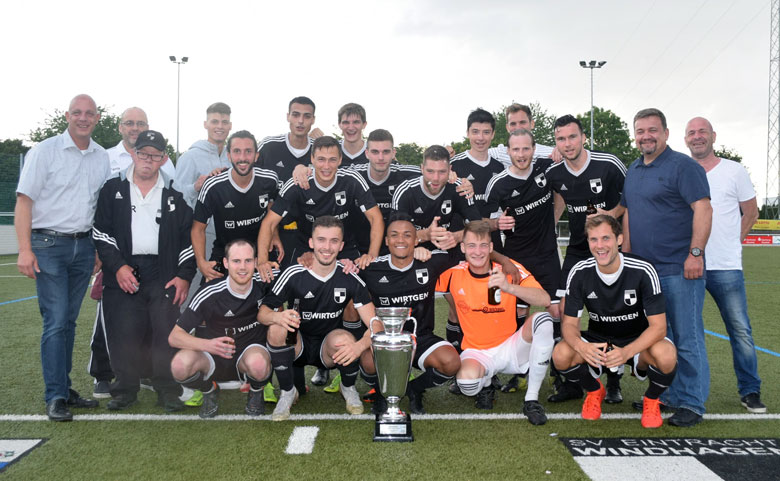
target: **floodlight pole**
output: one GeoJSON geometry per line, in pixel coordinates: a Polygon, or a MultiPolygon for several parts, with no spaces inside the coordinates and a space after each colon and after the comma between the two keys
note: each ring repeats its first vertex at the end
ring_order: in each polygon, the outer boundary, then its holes
{"type": "Polygon", "coordinates": [[[177,64],[177,109],[176,132],[176,156],[178,161],[179,151],[180,113],[180,69],[181,65],[187,63],[189,57],[182,57],[180,61],[174,56],[169,56],[170,61],[177,64]]]}
{"type": "Polygon", "coordinates": [[[590,149],[593,150],[594,142],[594,78],[593,73],[594,69],[598,68],[602,68],[606,63],[606,61],[602,61],[590,60],[589,62],[581,61],[579,63],[582,68],[590,69],[591,100],[590,125],[590,149]]]}

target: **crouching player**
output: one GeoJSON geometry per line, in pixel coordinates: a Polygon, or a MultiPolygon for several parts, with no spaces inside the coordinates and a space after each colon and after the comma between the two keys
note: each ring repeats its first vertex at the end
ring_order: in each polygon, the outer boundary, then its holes
{"type": "Polygon", "coordinates": [[[605,389],[598,378],[604,368],[615,369],[626,363],[632,366],[635,376],[642,380],[649,376],[649,384],[643,399],[642,427],[655,428],[662,426],[659,397],[671,383],[676,373],[676,348],[666,336],[665,304],[657,273],[651,264],[633,255],[620,253],[618,249],[623,240],[621,225],[610,215],[597,215],[586,220],[585,228],[590,251],[594,257],[578,262],[572,269],[567,280],[565,309],[562,322],[563,341],[556,346],[553,355],[554,365],[568,380],[579,383],[588,393],[582,408],[582,418],[590,420],[600,419],[601,404],[605,396],[605,389]],[[589,316],[588,330],[581,332],[579,326],[583,307],[587,308],[589,316]]]}
{"type": "Polygon", "coordinates": [[[368,376],[367,382],[375,385],[376,377],[370,349],[371,340],[365,326],[375,318],[375,309],[365,284],[356,274],[345,274],[337,257],[344,245],[343,223],[334,216],[320,216],[314,220],[309,246],[313,251],[314,260],[310,269],[296,263],[284,270],[261,307],[259,318],[268,327],[268,345],[274,370],[282,391],[272,417],[274,421],[289,419],[291,406],[297,401],[299,394],[294,385],[292,368],[313,365],[319,368],[338,368],[341,376],[340,391],[346,402],[346,409],[351,414],[362,414],[363,406],[354,384],[361,367],[368,376]],[[363,322],[346,322],[343,318],[344,310],[351,300],[363,322]],[[278,311],[285,302],[288,309],[278,311]]]}
{"type": "Polygon", "coordinates": [[[546,423],[547,419],[544,409],[538,401],[539,390],[545,376],[554,344],[552,318],[547,312],[536,312],[518,331],[516,321],[516,302],[518,297],[528,305],[546,307],[550,305],[550,298],[531,274],[518,264],[521,280],[518,285],[510,284],[508,276],[489,260],[493,249],[489,223],[485,221],[471,221],[465,228],[461,248],[467,261],[449,269],[440,276],[435,289],[439,292],[451,292],[463,332],[461,366],[456,376],[458,385],[462,393],[468,396],[477,396],[476,407],[482,409],[492,409],[495,392],[490,380],[495,373],[528,374],[528,383],[523,412],[531,424],[538,425],[546,423]],[[489,291],[493,287],[500,287],[500,294],[489,301],[489,291]]]}
{"type": "Polygon", "coordinates": [[[250,386],[245,411],[249,416],[258,416],[264,413],[263,389],[270,378],[271,368],[270,356],[265,346],[267,328],[258,321],[258,311],[262,300],[270,290],[270,285],[264,282],[255,274],[256,252],[254,246],[245,240],[239,239],[226,244],[224,264],[229,276],[211,281],[199,289],[171,332],[168,339],[171,346],[180,349],[171,362],[171,369],[174,379],[187,387],[203,391],[203,401],[199,414],[203,419],[216,416],[218,409],[218,382],[238,380],[248,381],[250,386]],[[207,339],[195,337],[189,333],[205,321],[207,339]]]}

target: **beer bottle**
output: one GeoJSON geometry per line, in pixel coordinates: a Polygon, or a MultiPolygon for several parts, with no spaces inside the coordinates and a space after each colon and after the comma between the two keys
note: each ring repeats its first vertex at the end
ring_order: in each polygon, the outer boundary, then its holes
{"type": "MultiPolygon", "coordinates": [[[[288,346],[295,346],[297,342],[297,335],[299,328],[297,328],[292,331],[287,332],[285,344],[288,346]]],[[[298,314],[299,322],[301,318],[300,313],[300,306],[299,308],[300,301],[297,297],[293,303],[292,309],[298,314]]]]}
{"type": "Polygon", "coordinates": [[[592,200],[589,199],[587,203],[586,211],[586,215],[590,215],[597,214],[598,212],[592,200]]]}

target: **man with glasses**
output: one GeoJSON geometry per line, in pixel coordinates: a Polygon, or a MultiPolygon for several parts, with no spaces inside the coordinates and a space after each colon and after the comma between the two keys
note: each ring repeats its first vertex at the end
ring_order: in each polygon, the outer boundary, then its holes
{"type": "Polygon", "coordinates": [[[168,337],[179,315],[179,306],[184,302],[195,271],[195,261],[190,239],[192,212],[180,193],[171,187],[171,180],[158,170],[168,158],[165,152],[167,142],[158,131],[144,131],[139,136],[132,154],[134,164],[117,177],[108,181],[100,191],[93,230],[93,236],[104,270],[104,289],[106,332],[116,381],[111,387],[112,400],[106,405],[109,410],[123,410],[136,403],[139,386],[139,365],[145,354],[141,347],[147,332],[151,331],[152,384],[158,395],[158,404],[169,412],[181,410],[183,406],[179,398],[182,389],[172,378],[170,364],[175,351],[168,343],[168,337]]]}
{"type": "MultiPolygon", "coordinates": [[[[139,134],[144,131],[149,129],[149,124],[145,111],[138,107],[129,107],[121,114],[118,129],[123,139],[117,145],[107,150],[109,157],[112,175],[116,175],[121,171],[126,169],[132,162],[132,158],[130,152],[135,148],[135,144],[139,134]]],[[[161,170],[167,174],[170,178],[174,178],[175,174],[175,168],[172,161],[168,160],[162,165],[161,170]]]]}
{"type": "Polygon", "coordinates": [[[98,401],[81,398],[71,387],[70,373],[76,324],[82,302],[95,262],[94,246],[89,236],[96,205],[97,193],[110,174],[108,157],[104,149],[90,138],[100,116],[95,102],[90,96],[81,94],[73,98],[65,115],[68,126],[66,131],[35,146],[27,154],[18,184],[14,221],[19,247],[17,266],[22,274],[36,280],[39,307],[43,320],[41,343],[41,360],[45,389],[46,415],[53,421],[71,421],[73,416],[68,407],[97,407],[98,401]]]}

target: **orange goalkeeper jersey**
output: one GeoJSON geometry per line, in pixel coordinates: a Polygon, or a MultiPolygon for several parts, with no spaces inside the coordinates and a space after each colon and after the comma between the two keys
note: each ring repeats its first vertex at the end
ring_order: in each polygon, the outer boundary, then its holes
{"type": "MultiPolygon", "coordinates": [[[[445,271],[437,280],[436,292],[450,292],[455,303],[463,336],[462,348],[487,349],[498,346],[516,331],[516,296],[501,291],[501,301],[499,305],[488,305],[488,282],[489,274],[477,275],[471,273],[466,262],[462,263],[445,271]]],[[[542,288],[534,277],[520,264],[515,262],[522,278],[520,286],[542,288]]],[[[494,268],[498,265],[494,263],[494,268]]]]}

